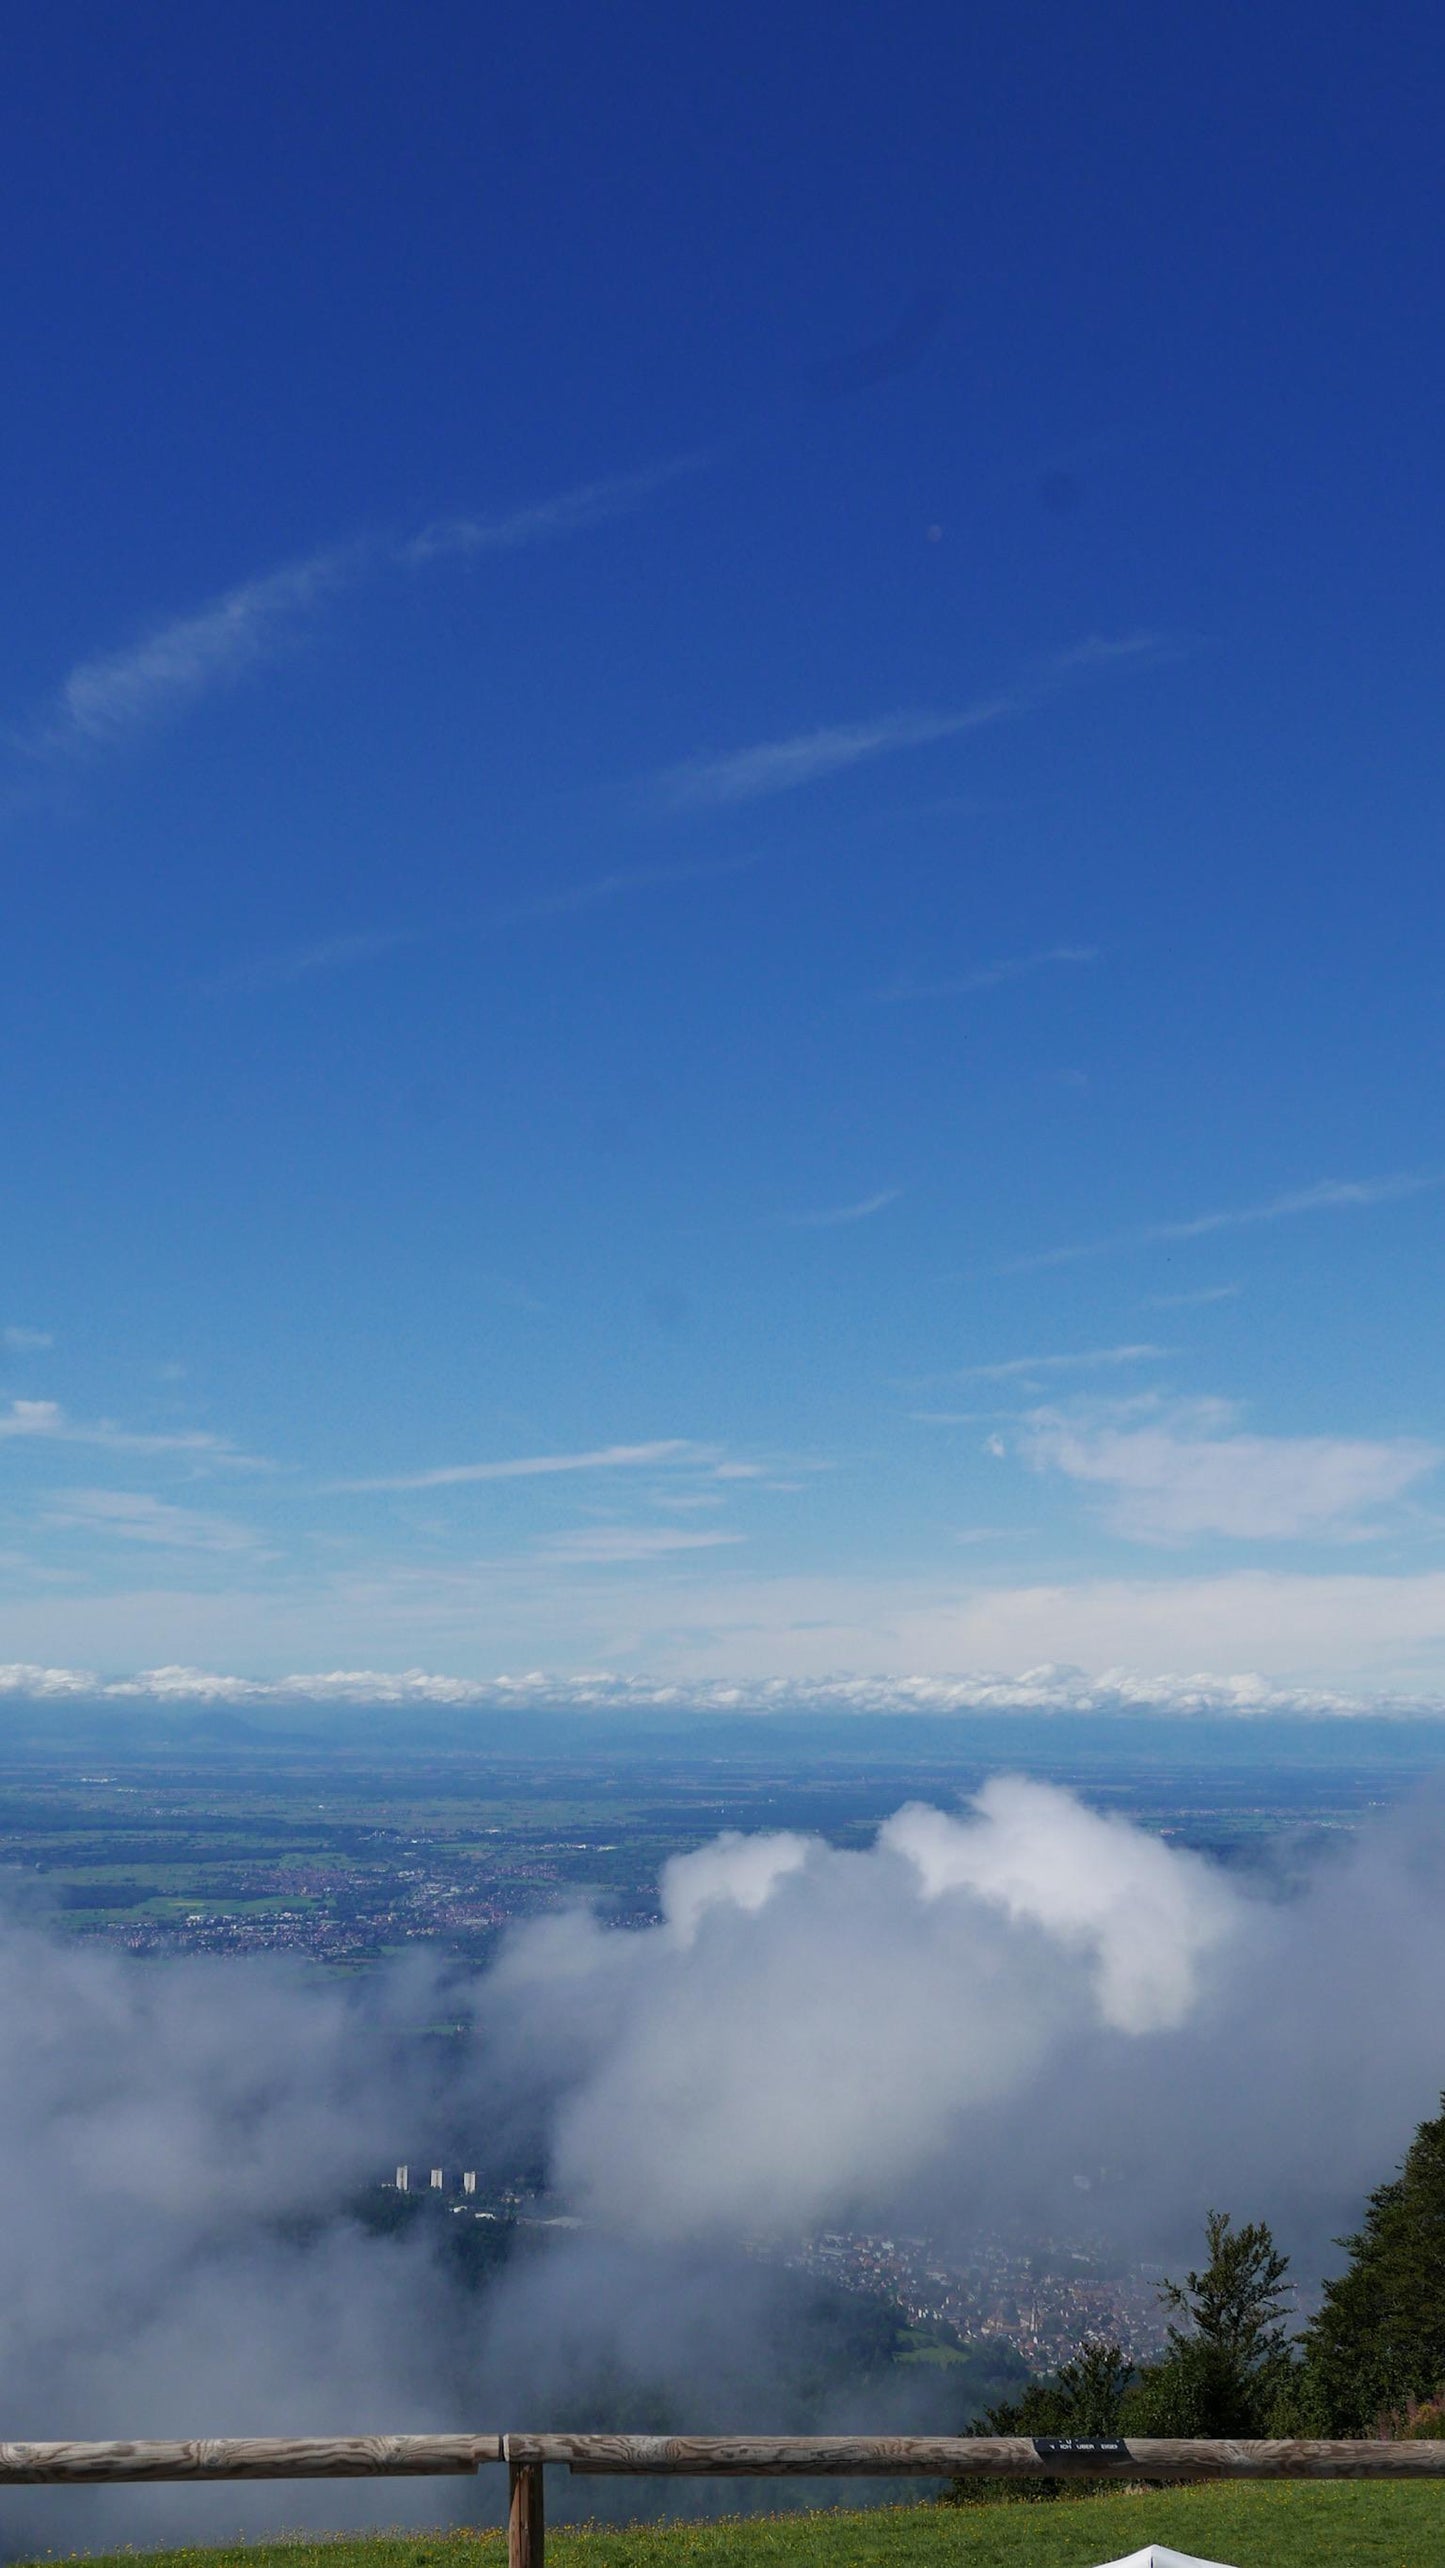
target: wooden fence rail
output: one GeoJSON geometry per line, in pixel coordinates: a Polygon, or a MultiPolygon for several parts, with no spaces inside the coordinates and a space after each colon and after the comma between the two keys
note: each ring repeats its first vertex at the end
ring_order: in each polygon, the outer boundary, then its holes
{"type": "Polygon", "coordinates": [[[510,2474],[509,2568],[544,2568],[544,2468],[562,2464],[575,2474],[774,2476],[905,2476],[998,2479],[1022,2476],[1182,2481],[1300,2478],[1438,2478],[1445,2482],[1445,2441],[1345,2442],[1187,2440],[1146,2438],[827,2437],[734,2438],[619,2435],[510,2434],[502,2439],[510,2474]]]}
{"type": "Polygon", "coordinates": [[[504,2438],[504,2455],[512,2465],[563,2464],[575,2473],[759,2476],[867,2475],[944,2477],[1093,2476],[1179,2480],[1303,2477],[1445,2477],[1445,2441],[1350,2441],[1324,2442],[1091,2438],[882,2437],[756,2438],[514,2433],[504,2438]]]}
{"type": "Polygon", "coordinates": [[[0,2485],[179,2481],[198,2482],[269,2479],[465,2475],[504,2457],[501,2436],[466,2434],[287,2439],[243,2438],[220,2441],[0,2442],[0,2485]]]}
{"type": "Polygon", "coordinates": [[[1023,2476],[1137,2479],[1152,2481],[1435,2478],[1445,2482],[1445,2441],[1263,2441],[1147,2438],[789,2437],[762,2438],[518,2433],[176,2441],[0,2443],[0,2485],[467,2475],[504,2460],[510,2469],[509,2568],[544,2568],[544,2469],[549,2463],[577,2474],[721,2476],[862,2476],[1002,2479],[1023,2476]]]}

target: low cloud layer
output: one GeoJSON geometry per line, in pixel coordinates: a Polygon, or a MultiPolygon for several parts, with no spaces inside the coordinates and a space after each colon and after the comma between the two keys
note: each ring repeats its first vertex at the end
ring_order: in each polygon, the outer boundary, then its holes
{"type": "MultiPolygon", "coordinates": [[[[581,1675],[535,1670],[479,1679],[420,1669],[311,1669],[265,1679],[175,1664],[105,1678],[93,1670],[17,1661],[0,1665],[0,1695],[42,1703],[81,1699],[109,1704],[415,1706],[502,1711],[551,1708],[618,1714],[659,1711],[759,1716],[783,1714],[932,1715],[1035,1713],[1088,1716],[1130,1713],[1251,1719],[1392,1716],[1445,1718],[1445,1701],[1431,1694],[1405,1697],[1279,1685],[1257,1674],[1158,1672],[1116,1667],[1094,1674],[1080,1667],[1046,1663],[1016,1675],[998,1671],[937,1675],[731,1678],[634,1676],[601,1671],[581,1675]]],[[[1020,1619],[1032,1608],[1037,1621],[1050,1591],[1019,1589],[1020,1619]]],[[[1445,1586],[1440,1583],[1438,1617],[1445,1626],[1445,1586]]]]}
{"type": "Polygon", "coordinates": [[[535,1923],[514,1939],[487,1999],[516,2086],[536,2059],[566,2063],[544,2113],[557,2176],[583,2209],[608,2225],[684,2236],[740,2228],[764,2234],[848,2217],[893,2220],[904,2202],[953,2218],[1040,2218],[1054,2231],[1083,2205],[1135,2247],[1178,2240],[1212,2200],[1265,2212],[1314,2257],[1362,2187],[1380,2177],[1445,2078],[1445,2017],[1436,1958],[1445,1938],[1445,1813],[1427,1797],[1288,1898],[1259,1888],[1048,1785],[1001,1778],[961,1818],[915,1805],[896,1814],[865,1853],[794,1836],[724,1839],[665,1868],[660,1925],[622,1938],[577,1915],[535,1923]]]}
{"type": "Polygon", "coordinates": [[[989,1785],[965,1821],[919,1805],[901,1810],[864,1855],[795,1835],[731,1836],[665,1867],[661,1927],[623,1938],[576,1914],[535,1925],[519,1936],[494,1978],[491,2010],[574,2070],[552,2126],[556,2174],[566,2193],[606,2225],[686,2236],[720,2230],[782,2234],[866,2205],[883,2208],[967,2141],[967,2118],[1028,2086],[1080,2020],[1107,2037],[1159,2035],[1191,2017],[1235,1916],[1227,1889],[1205,1864],[1047,1787],[1008,1779],[989,1785]]]}

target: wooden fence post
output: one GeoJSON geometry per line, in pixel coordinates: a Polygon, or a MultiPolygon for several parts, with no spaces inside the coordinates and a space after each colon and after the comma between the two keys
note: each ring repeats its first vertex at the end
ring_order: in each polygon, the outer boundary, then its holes
{"type": "Polygon", "coordinates": [[[508,2568],[544,2568],[545,2525],[543,2468],[540,2463],[512,2461],[509,2465],[510,2492],[509,2515],[508,2568]]]}

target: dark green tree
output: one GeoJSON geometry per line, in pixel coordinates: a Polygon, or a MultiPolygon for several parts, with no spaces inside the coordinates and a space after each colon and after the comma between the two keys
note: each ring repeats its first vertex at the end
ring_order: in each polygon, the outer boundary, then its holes
{"type": "Polygon", "coordinates": [[[1169,2350],[1162,2361],[1145,2369],[1125,2405],[1125,2432],[1171,2436],[1255,2436],[1267,2434],[1291,2386],[1294,2367],[1291,2335],[1282,2314],[1289,2300],[1288,2259],[1277,2250],[1267,2225],[1255,2221],[1236,2229],[1229,2214],[1211,2210],[1206,2219],[1207,2262],[1179,2283],[1165,2281],[1160,2297],[1173,2314],[1167,2332],[1169,2350]]]}
{"type": "Polygon", "coordinates": [[[1125,2395],[1134,2376],[1133,2366],[1117,2344],[1102,2340],[1086,2340],[1075,2360],[1062,2364],[1050,2378],[1030,2382],[1017,2400],[992,2407],[974,2430],[989,2435],[1106,2437],[1119,2434],[1125,2395]]]}
{"type": "Polygon", "coordinates": [[[1340,2242],[1351,2258],[1344,2273],[1325,2285],[1322,2306],[1305,2333],[1301,2386],[1315,2430],[1347,2435],[1372,2433],[1382,2420],[1405,2418],[1413,2403],[1433,2400],[1445,2387],[1445,2101],[1440,2114],[1421,2123],[1395,2177],[1371,2194],[1360,2231],[1340,2242]]]}
{"type": "MultiPolygon", "coordinates": [[[[1017,2399],[994,2405],[966,2429],[969,2433],[987,2436],[1054,2436],[1085,2437],[1118,2435],[1133,2367],[1116,2342],[1086,2339],[1077,2356],[1048,2377],[1030,2381],[1017,2399]]],[[[1049,2501],[1060,2496],[1086,2494],[1108,2482],[1091,2477],[1066,2480],[1052,2477],[998,2482],[964,2477],[952,2483],[950,2502],[965,2503],[1009,2498],[1022,2502],[1049,2501]]]]}

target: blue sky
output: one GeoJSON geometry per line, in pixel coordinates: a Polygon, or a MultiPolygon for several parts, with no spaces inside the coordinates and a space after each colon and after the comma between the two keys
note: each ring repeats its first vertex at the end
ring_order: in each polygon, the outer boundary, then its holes
{"type": "Polygon", "coordinates": [[[1441,32],[1420,9],[633,9],[97,8],[61,4],[19,23],[4,91],[6,601],[1,643],[5,1246],[0,1282],[0,1660],[41,1666],[738,1672],[1212,1668],[1357,1690],[1445,1691],[1445,1393],[1438,1326],[1445,1181],[1439,1033],[1442,616],[1441,32]]]}

